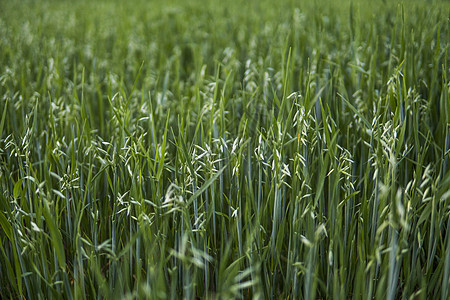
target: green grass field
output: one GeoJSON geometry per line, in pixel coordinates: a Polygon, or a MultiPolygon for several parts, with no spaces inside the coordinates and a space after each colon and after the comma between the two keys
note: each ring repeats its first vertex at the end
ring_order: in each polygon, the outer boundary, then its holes
{"type": "Polygon", "coordinates": [[[127,1],[0,1],[0,299],[375,299],[450,299],[450,78],[449,65],[450,1],[293,1],[221,1],[215,0],[127,1]]]}

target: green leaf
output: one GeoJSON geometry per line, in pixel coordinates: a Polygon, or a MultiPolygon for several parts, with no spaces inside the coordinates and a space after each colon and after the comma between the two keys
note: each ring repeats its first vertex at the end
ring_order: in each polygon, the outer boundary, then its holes
{"type": "Polygon", "coordinates": [[[65,269],[66,263],[64,250],[61,233],[60,232],[56,225],[53,217],[50,212],[47,201],[44,200],[43,210],[43,214],[46,222],[49,229],[51,238],[51,242],[53,246],[56,253],[59,264],[62,269],[65,269]]]}
{"type": "Polygon", "coordinates": [[[0,212],[0,226],[2,227],[10,241],[13,242],[12,227],[8,220],[2,212],[0,212]]]}
{"type": "Polygon", "coordinates": [[[19,179],[14,186],[13,193],[14,198],[17,198],[20,194],[22,190],[22,185],[23,179],[19,179]]]}
{"type": "Polygon", "coordinates": [[[3,131],[4,124],[5,122],[7,109],[8,103],[8,101],[6,101],[0,124],[0,139],[1,139],[3,131]]]}

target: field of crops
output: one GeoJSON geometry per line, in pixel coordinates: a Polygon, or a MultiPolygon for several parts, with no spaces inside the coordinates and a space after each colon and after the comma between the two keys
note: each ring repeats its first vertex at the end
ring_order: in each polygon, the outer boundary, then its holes
{"type": "Polygon", "coordinates": [[[450,79],[449,65],[450,1],[293,1],[145,0],[60,1],[0,1],[0,299],[351,299],[450,299],[450,79]]]}

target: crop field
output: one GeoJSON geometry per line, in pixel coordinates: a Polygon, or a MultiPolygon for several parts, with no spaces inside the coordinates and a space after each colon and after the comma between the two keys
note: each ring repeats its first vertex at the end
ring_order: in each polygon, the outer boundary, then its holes
{"type": "Polygon", "coordinates": [[[450,1],[318,0],[313,1],[223,0],[87,1],[0,0],[0,299],[450,299],[450,1]]]}

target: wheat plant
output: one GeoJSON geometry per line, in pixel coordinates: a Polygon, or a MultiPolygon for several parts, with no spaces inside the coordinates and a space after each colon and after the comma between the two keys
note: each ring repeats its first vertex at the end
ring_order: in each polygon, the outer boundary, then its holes
{"type": "Polygon", "coordinates": [[[0,1],[0,298],[5,299],[442,299],[450,298],[450,96],[449,65],[450,4],[446,1],[217,1],[138,1],[10,1],[0,1]]]}

